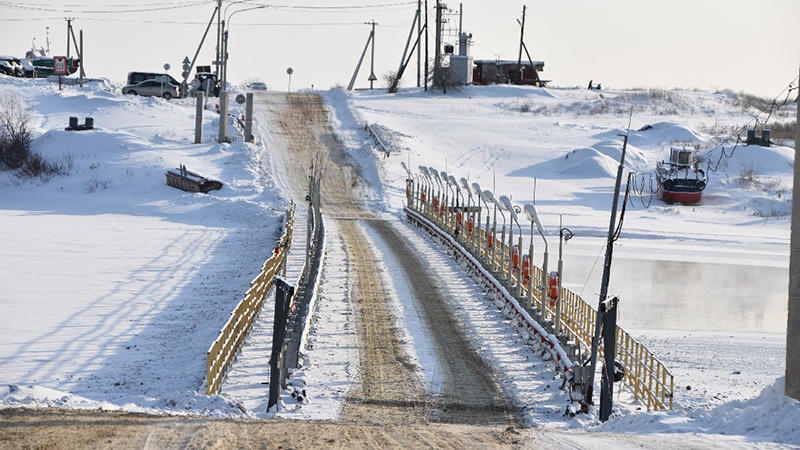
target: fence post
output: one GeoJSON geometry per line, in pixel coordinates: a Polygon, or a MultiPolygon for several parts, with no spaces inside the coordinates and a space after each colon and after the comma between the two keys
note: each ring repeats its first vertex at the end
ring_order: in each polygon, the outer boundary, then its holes
{"type": "Polygon", "coordinates": [[[284,347],[284,340],[288,315],[289,300],[294,296],[294,287],[281,278],[276,278],[275,284],[276,290],[276,299],[274,320],[273,327],[273,339],[270,363],[270,378],[269,395],[267,413],[274,406],[278,404],[280,394],[281,384],[280,376],[282,368],[282,355],[284,347]]]}

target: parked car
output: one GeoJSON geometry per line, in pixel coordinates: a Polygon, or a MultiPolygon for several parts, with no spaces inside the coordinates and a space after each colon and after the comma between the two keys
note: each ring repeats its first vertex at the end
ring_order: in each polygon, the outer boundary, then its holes
{"type": "Polygon", "coordinates": [[[140,72],[129,72],[127,80],[127,85],[132,85],[137,84],[143,81],[154,79],[158,80],[163,79],[174,85],[178,85],[182,84],[174,78],[168,74],[164,73],[140,72]]]}
{"type": "Polygon", "coordinates": [[[0,73],[10,76],[20,77],[24,75],[23,67],[19,58],[8,56],[0,56],[0,73]]]}
{"type": "Polygon", "coordinates": [[[250,84],[250,89],[255,90],[267,90],[267,87],[265,83],[261,82],[254,82],[250,84]]]}
{"type": "Polygon", "coordinates": [[[128,85],[122,88],[122,94],[127,95],[158,96],[168,100],[172,98],[180,97],[179,91],[179,86],[165,81],[147,80],[136,84],[128,85]]]}

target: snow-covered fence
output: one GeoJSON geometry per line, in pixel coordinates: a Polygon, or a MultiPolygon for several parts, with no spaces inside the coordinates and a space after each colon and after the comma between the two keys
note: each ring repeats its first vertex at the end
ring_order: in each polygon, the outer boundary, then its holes
{"type": "Polygon", "coordinates": [[[365,126],[365,130],[371,135],[377,148],[384,153],[384,158],[389,157],[390,153],[388,149],[384,144],[378,135],[368,122],[365,126]]]}
{"type": "MultiPolygon", "coordinates": [[[[590,354],[596,318],[596,309],[579,296],[565,288],[560,288],[561,316],[561,327],[567,338],[564,345],[567,350],[580,350],[580,357],[573,352],[563,350],[560,339],[550,333],[556,314],[554,300],[542,298],[541,286],[537,280],[544,280],[544,286],[550,286],[550,275],[544,276],[542,269],[534,265],[528,255],[518,254],[516,263],[512,261],[508,246],[497,237],[493,237],[491,246],[488,241],[491,230],[487,223],[485,230],[480,223],[480,206],[474,206],[470,209],[448,206],[428,192],[413,184],[413,180],[407,180],[407,191],[408,207],[403,210],[407,215],[442,237],[455,248],[461,249],[472,265],[486,278],[494,274],[501,279],[499,284],[495,282],[495,292],[504,299],[506,304],[526,325],[539,333],[543,342],[553,336],[552,348],[570,356],[576,364],[582,364],[590,354]],[[520,305],[526,305],[529,298],[532,307],[528,309],[520,305]],[[521,268],[526,264],[530,264],[527,271],[521,268]]],[[[623,382],[630,388],[636,399],[644,402],[649,410],[673,409],[674,376],[647,348],[618,325],[616,332],[616,360],[625,368],[623,382]]],[[[599,358],[604,353],[601,345],[599,358]]]]}
{"type": "Polygon", "coordinates": [[[218,337],[210,347],[207,353],[207,383],[206,396],[220,393],[222,383],[231,365],[237,356],[252,325],[263,304],[266,296],[272,287],[275,277],[284,265],[285,258],[291,244],[294,221],[295,206],[293,202],[290,209],[286,214],[284,232],[276,245],[272,256],[265,262],[259,275],[250,283],[250,287],[242,300],[238,303],[227,322],[220,332],[218,337]]]}
{"type": "Polygon", "coordinates": [[[549,352],[555,362],[558,369],[568,376],[574,365],[558,338],[543,327],[535,320],[531,316],[513,295],[475,258],[452,236],[418,213],[408,208],[404,208],[404,212],[408,215],[411,220],[424,227],[441,238],[445,243],[465,258],[473,271],[483,278],[484,282],[490,286],[498,301],[502,303],[504,311],[507,307],[517,323],[532,339],[549,352]]]}

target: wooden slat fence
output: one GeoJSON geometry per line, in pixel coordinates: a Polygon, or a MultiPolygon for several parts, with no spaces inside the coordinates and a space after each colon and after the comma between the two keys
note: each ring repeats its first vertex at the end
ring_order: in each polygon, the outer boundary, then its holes
{"type": "Polygon", "coordinates": [[[253,323],[261,308],[265,299],[273,284],[274,278],[282,268],[291,243],[294,221],[295,206],[293,202],[290,209],[286,214],[285,229],[274,252],[264,264],[261,271],[250,284],[250,287],[242,300],[238,303],[227,322],[220,332],[217,339],[211,345],[207,353],[207,384],[206,395],[220,394],[222,383],[231,365],[235,360],[253,323]]]}

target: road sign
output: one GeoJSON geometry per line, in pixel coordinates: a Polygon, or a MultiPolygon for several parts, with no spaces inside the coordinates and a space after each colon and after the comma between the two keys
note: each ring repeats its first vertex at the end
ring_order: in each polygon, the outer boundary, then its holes
{"type": "Polygon", "coordinates": [[[187,55],[182,62],[184,64],[191,64],[191,62],[188,57],[187,55]]]}
{"type": "Polygon", "coordinates": [[[235,98],[235,102],[240,105],[245,103],[246,99],[245,95],[240,93],[235,98]]]}
{"type": "Polygon", "coordinates": [[[188,70],[184,70],[181,75],[182,78],[188,78],[189,73],[188,70]]]}
{"type": "Polygon", "coordinates": [[[190,86],[196,89],[200,87],[201,86],[201,82],[199,81],[200,80],[194,79],[190,82],[190,86]]]}
{"type": "Polygon", "coordinates": [[[293,70],[290,66],[286,71],[289,75],[293,74],[293,70]]]}
{"type": "Polygon", "coordinates": [[[53,58],[53,62],[54,74],[59,75],[64,75],[68,74],[67,67],[67,57],[63,56],[57,56],[53,58]]]}
{"type": "Polygon", "coordinates": [[[168,71],[171,67],[169,63],[165,63],[163,66],[165,71],[168,71]]]}
{"type": "Polygon", "coordinates": [[[368,80],[369,81],[377,81],[377,78],[373,72],[369,77],[368,80]]]}

